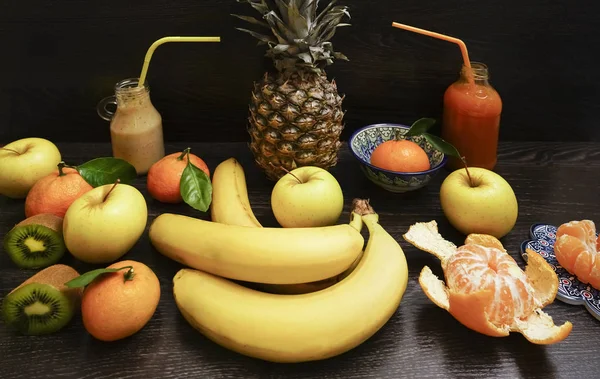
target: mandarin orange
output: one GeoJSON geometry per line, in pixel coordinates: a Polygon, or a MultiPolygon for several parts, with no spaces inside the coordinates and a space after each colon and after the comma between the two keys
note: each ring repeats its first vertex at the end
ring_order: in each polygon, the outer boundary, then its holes
{"type": "Polygon", "coordinates": [[[425,151],[415,142],[408,140],[389,140],[377,146],[372,153],[370,160],[371,164],[379,168],[391,171],[402,172],[416,172],[425,171],[430,169],[430,161],[425,151]]]}
{"type": "Polygon", "coordinates": [[[540,304],[536,303],[530,281],[511,256],[496,247],[486,247],[474,244],[459,246],[456,253],[448,259],[444,271],[448,287],[457,293],[466,294],[482,291],[490,291],[493,295],[493,299],[486,307],[486,312],[491,323],[500,328],[505,325],[512,325],[515,319],[524,318],[533,312],[540,304]]]}
{"type": "Polygon", "coordinates": [[[596,238],[596,228],[594,222],[590,220],[583,220],[579,221],[570,221],[559,226],[556,233],[556,240],[554,246],[555,257],[560,265],[571,274],[576,276],[578,280],[595,288],[600,290],[600,238],[596,238]]]}
{"type": "Polygon", "coordinates": [[[128,337],[138,332],[147,324],[154,314],[159,302],[161,293],[159,280],[153,271],[143,263],[130,260],[113,263],[107,268],[120,268],[128,266],[133,266],[133,277],[128,280],[125,276],[129,274],[127,269],[112,273],[103,274],[90,283],[84,290],[81,302],[82,319],[85,329],[95,338],[104,341],[114,341],[128,337]]]}
{"type": "Polygon", "coordinates": [[[440,259],[445,278],[445,282],[437,278],[428,266],[424,266],[419,277],[419,284],[428,298],[439,307],[447,311],[458,321],[470,329],[489,336],[498,337],[508,336],[512,332],[519,332],[529,341],[536,344],[552,344],[564,340],[572,331],[572,324],[568,321],[559,326],[554,323],[551,317],[541,309],[554,301],[558,290],[558,277],[547,261],[534,251],[527,249],[527,268],[523,271],[506,251],[499,240],[489,235],[468,235],[463,246],[458,247],[440,235],[435,220],[427,223],[415,223],[404,235],[405,240],[420,249],[429,252],[440,259]]]}
{"type": "Polygon", "coordinates": [[[64,163],[60,163],[56,172],[54,172],[42,178],[36,182],[27,195],[25,202],[25,214],[27,218],[39,214],[46,213],[50,213],[63,218],[69,206],[79,197],[94,188],[74,169],[65,167],[64,163]]]}
{"type": "Polygon", "coordinates": [[[183,172],[188,162],[188,156],[190,162],[210,177],[210,170],[204,161],[196,155],[192,154],[187,149],[180,153],[174,153],[166,156],[152,165],[147,175],[147,187],[150,194],[154,199],[164,203],[179,203],[183,201],[180,191],[180,180],[183,172]]]}

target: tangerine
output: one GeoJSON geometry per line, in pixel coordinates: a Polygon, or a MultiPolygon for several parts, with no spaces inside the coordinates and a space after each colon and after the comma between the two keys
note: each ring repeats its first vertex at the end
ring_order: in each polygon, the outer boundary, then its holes
{"type": "Polygon", "coordinates": [[[154,272],[147,266],[140,262],[129,260],[113,263],[107,268],[120,268],[128,266],[133,267],[133,277],[127,269],[111,273],[106,273],[92,281],[85,289],[82,296],[81,304],[82,318],[85,329],[95,338],[104,341],[114,341],[128,337],[138,332],[147,324],[154,314],[159,302],[161,293],[159,280],[154,272]]]}
{"type": "Polygon", "coordinates": [[[377,146],[373,152],[370,159],[371,164],[379,168],[392,171],[403,172],[416,172],[425,171],[430,169],[430,162],[426,152],[415,142],[408,140],[389,140],[377,146]]]}
{"type": "Polygon", "coordinates": [[[196,155],[189,153],[189,148],[180,153],[174,153],[166,156],[152,165],[147,175],[147,187],[150,194],[154,199],[164,203],[179,203],[183,201],[180,191],[180,179],[189,159],[189,161],[195,166],[201,170],[210,178],[210,170],[204,161],[196,155]]]}
{"type": "Polygon", "coordinates": [[[447,311],[458,321],[470,329],[489,336],[499,337],[507,336],[512,332],[519,332],[530,342],[538,344],[552,344],[564,340],[572,331],[572,324],[568,321],[559,326],[555,324],[551,316],[541,309],[554,301],[558,290],[558,277],[547,261],[541,255],[527,248],[527,267],[523,271],[495,237],[482,234],[472,234],[467,237],[464,245],[458,247],[440,235],[435,220],[427,223],[415,223],[404,236],[405,240],[421,250],[431,253],[440,259],[446,282],[440,280],[427,265],[422,270],[419,276],[419,284],[428,298],[439,307],[447,311]]]}
{"type": "Polygon", "coordinates": [[[39,214],[46,213],[50,213],[63,218],[70,205],[79,197],[94,188],[74,169],[66,167],[62,161],[58,166],[58,170],[38,180],[31,189],[28,194],[25,201],[25,214],[27,218],[39,214]]]}
{"type": "Polygon", "coordinates": [[[599,255],[600,239],[596,237],[596,228],[594,222],[590,220],[582,220],[580,221],[573,221],[560,225],[556,233],[556,240],[554,246],[554,252],[557,260],[560,265],[571,274],[576,276],[578,280],[585,284],[589,284],[596,289],[600,289],[600,259],[599,255]]]}
{"type": "Polygon", "coordinates": [[[482,291],[489,291],[493,294],[492,301],[486,305],[486,313],[490,322],[498,328],[513,325],[515,319],[527,318],[540,304],[536,304],[533,288],[528,278],[510,255],[496,247],[488,247],[475,244],[467,244],[459,247],[456,253],[448,259],[444,271],[448,288],[459,294],[470,294],[482,291]]]}

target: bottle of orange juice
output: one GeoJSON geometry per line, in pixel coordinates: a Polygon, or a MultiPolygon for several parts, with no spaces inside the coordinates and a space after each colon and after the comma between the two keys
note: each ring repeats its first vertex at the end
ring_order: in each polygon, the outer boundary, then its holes
{"type": "MultiPolygon", "coordinates": [[[[498,93],[489,82],[489,73],[488,68],[485,64],[477,62],[471,62],[471,68],[463,65],[459,79],[448,87],[444,95],[444,103],[442,133],[442,138],[456,147],[460,154],[465,157],[468,167],[480,167],[492,170],[497,162],[497,152],[502,104],[502,100],[498,93]]],[[[450,169],[457,169],[464,166],[459,159],[450,157],[447,164],[450,169]]]]}

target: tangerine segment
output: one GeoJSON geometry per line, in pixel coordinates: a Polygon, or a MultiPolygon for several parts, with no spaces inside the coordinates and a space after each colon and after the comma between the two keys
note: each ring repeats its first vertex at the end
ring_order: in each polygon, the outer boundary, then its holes
{"type": "Polygon", "coordinates": [[[535,303],[534,290],[529,280],[525,274],[518,266],[512,257],[498,248],[475,245],[462,245],[457,251],[446,263],[444,270],[447,284],[450,290],[458,294],[466,295],[489,290],[490,295],[489,302],[485,307],[485,311],[491,323],[499,328],[513,327],[516,318],[525,318],[540,305],[535,303]]]}
{"type": "Polygon", "coordinates": [[[580,221],[572,221],[561,225],[558,229],[556,235],[556,241],[554,245],[554,252],[558,263],[570,273],[578,278],[582,283],[589,284],[596,289],[600,289],[600,260],[598,256],[598,240],[596,237],[596,231],[595,224],[589,220],[584,220],[580,221]]]}
{"type": "Polygon", "coordinates": [[[582,220],[580,221],[572,221],[562,224],[557,230],[556,234],[557,238],[563,235],[570,235],[580,240],[590,247],[595,246],[596,244],[596,230],[594,222],[590,220],[582,220]]]}

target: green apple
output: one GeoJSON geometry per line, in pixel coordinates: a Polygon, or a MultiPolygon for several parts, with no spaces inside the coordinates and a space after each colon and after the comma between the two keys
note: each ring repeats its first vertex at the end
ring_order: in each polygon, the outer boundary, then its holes
{"type": "Polygon", "coordinates": [[[518,215],[518,203],[514,191],[508,182],[500,175],[492,171],[482,168],[472,167],[467,170],[472,178],[473,186],[465,169],[459,169],[449,174],[442,183],[440,190],[440,198],[442,210],[452,226],[465,235],[472,233],[488,234],[500,239],[513,229],[518,215]]]}
{"type": "Polygon", "coordinates": [[[15,199],[21,199],[25,198],[29,191],[38,180],[56,170],[58,165],[61,160],[61,155],[57,147],[51,141],[41,138],[24,138],[12,142],[4,146],[0,147],[0,194],[15,199]]]}
{"type": "Polygon", "coordinates": [[[128,252],[140,238],[146,227],[148,211],[144,196],[134,186],[119,184],[109,184],[97,187],[87,192],[73,202],[68,208],[64,218],[63,225],[64,240],[68,251],[79,260],[89,263],[109,263],[118,259],[128,252]]]}
{"type": "Polygon", "coordinates": [[[279,179],[272,190],[271,199],[271,206],[276,219],[282,227],[313,227],[333,225],[337,222],[342,212],[344,203],[343,192],[336,178],[329,172],[321,168],[313,166],[304,166],[293,170],[279,179]]]}

